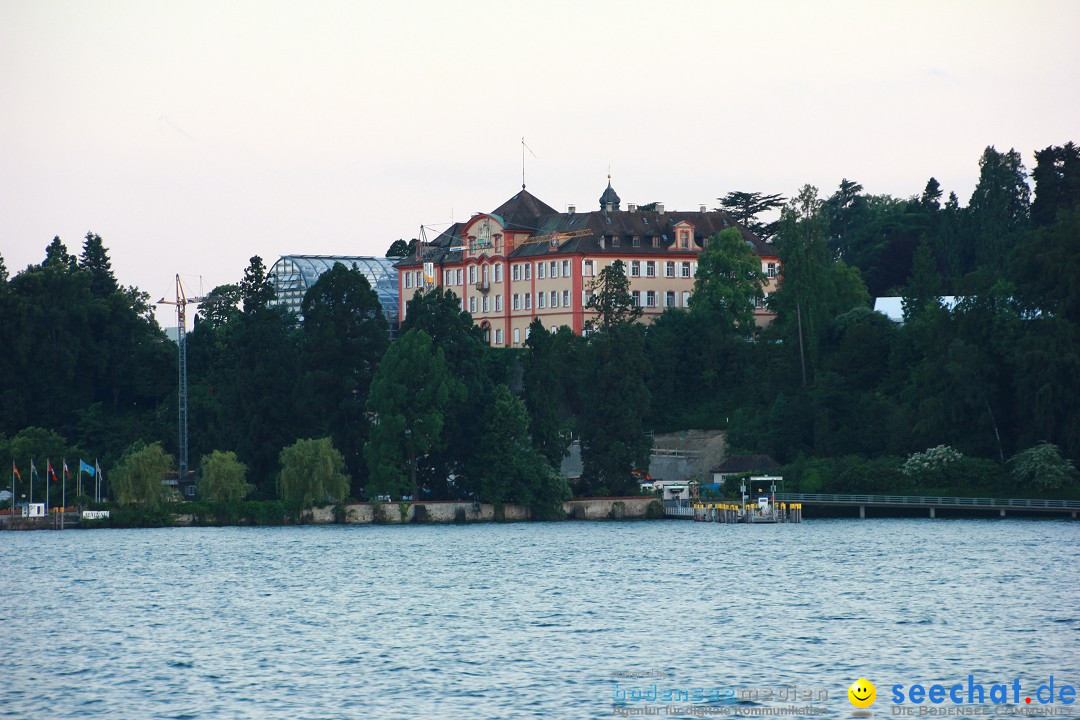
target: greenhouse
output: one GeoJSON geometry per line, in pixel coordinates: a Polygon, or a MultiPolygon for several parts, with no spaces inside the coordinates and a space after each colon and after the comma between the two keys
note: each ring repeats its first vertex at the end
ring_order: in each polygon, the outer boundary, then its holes
{"type": "Polygon", "coordinates": [[[338,263],[358,269],[368,280],[378,297],[390,329],[391,337],[396,333],[398,312],[398,284],[397,273],[394,267],[395,259],[381,257],[359,256],[290,255],[281,257],[271,268],[269,276],[275,288],[277,304],[284,304],[302,320],[301,307],[305,294],[321,275],[338,263]]]}

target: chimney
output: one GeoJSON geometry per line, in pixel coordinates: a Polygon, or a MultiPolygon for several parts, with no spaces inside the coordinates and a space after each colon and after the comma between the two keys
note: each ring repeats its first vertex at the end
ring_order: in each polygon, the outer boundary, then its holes
{"type": "Polygon", "coordinates": [[[707,211],[706,205],[702,204],[701,206],[700,204],[700,212],[702,213],[706,213],[707,211]]]}
{"type": "Polygon", "coordinates": [[[636,212],[637,210],[637,205],[635,204],[628,204],[628,211],[631,212],[636,212]]]}
{"type": "Polygon", "coordinates": [[[576,207],[574,204],[570,204],[569,206],[568,204],[568,213],[573,215],[576,211],[576,207]]]}
{"type": "Polygon", "coordinates": [[[656,210],[658,214],[664,214],[665,209],[663,203],[658,202],[657,204],[656,202],[656,210]]]}

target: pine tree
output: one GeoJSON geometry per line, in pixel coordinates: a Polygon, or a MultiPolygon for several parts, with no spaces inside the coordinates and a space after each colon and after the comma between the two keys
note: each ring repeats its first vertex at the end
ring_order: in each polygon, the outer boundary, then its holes
{"type": "Polygon", "coordinates": [[[111,267],[111,262],[102,241],[101,237],[89,231],[86,236],[80,261],[80,266],[91,274],[90,292],[97,298],[106,298],[119,288],[111,267]]]}

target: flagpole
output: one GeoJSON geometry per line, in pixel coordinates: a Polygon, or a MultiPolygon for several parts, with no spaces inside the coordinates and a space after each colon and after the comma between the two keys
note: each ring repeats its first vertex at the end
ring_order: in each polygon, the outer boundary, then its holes
{"type": "Polygon", "coordinates": [[[100,470],[99,463],[97,458],[95,458],[95,484],[96,502],[101,503],[101,493],[100,470]]]}
{"type": "Polygon", "coordinates": [[[66,479],[67,475],[66,456],[62,461],[62,506],[60,522],[60,529],[64,530],[64,520],[66,512],[66,479]]]}
{"type": "Polygon", "coordinates": [[[49,483],[49,469],[51,466],[51,462],[49,458],[47,458],[46,485],[46,499],[45,508],[46,518],[48,517],[49,507],[49,490],[50,492],[49,483]]]}
{"type": "Polygon", "coordinates": [[[30,485],[29,494],[29,503],[32,504],[33,502],[33,477],[36,471],[33,463],[33,459],[31,459],[30,485]]]}

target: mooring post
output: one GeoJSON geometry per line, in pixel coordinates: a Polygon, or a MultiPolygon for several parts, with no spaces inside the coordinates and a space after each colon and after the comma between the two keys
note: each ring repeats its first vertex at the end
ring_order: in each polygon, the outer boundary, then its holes
{"type": "Polygon", "coordinates": [[[1001,509],[1000,512],[1000,517],[1005,517],[1006,515],[1006,513],[1004,509],[1001,509]]]}
{"type": "Polygon", "coordinates": [[[930,508],[929,513],[929,517],[932,519],[936,517],[935,508],[930,508]]]}
{"type": "Polygon", "coordinates": [[[860,505],[859,510],[859,515],[860,519],[865,519],[865,507],[864,505],[860,505]]]}

